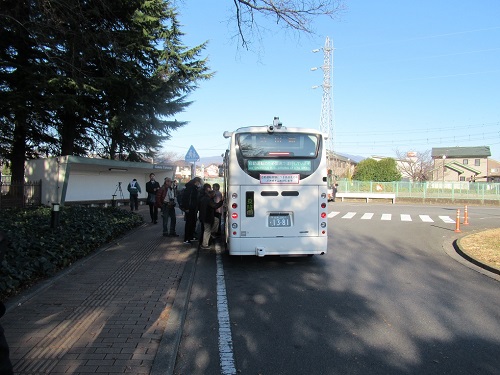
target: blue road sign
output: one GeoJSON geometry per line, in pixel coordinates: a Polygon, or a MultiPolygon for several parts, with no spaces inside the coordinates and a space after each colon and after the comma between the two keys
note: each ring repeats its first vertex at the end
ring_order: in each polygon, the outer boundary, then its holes
{"type": "Polygon", "coordinates": [[[195,162],[200,160],[200,158],[197,152],[193,146],[191,145],[187,153],[186,152],[185,161],[188,162],[195,162]]]}

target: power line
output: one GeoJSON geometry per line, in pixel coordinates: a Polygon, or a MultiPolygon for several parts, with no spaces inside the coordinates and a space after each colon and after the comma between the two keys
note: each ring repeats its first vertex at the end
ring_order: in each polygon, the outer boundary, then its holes
{"type": "Polygon", "coordinates": [[[351,145],[362,146],[391,146],[404,144],[413,145],[422,145],[426,144],[431,145],[447,143],[468,142],[482,140],[486,140],[490,141],[500,136],[499,132],[490,132],[470,135],[453,135],[446,137],[441,137],[429,138],[431,137],[416,139],[392,140],[386,140],[388,139],[377,141],[378,140],[362,141],[342,141],[337,138],[337,146],[347,146],[351,145]]]}
{"type": "MultiPolygon", "coordinates": [[[[431,133],[435,133],[441,131],[456,131],[462,129],[467,129],[467,130],[479,128],[490,127],[494,127],[498,128],[500,126],[500,122],[496,122],[492,123],[486,123],[471,125],[470,124],[457,126],[452,126],[437,128],[436,127],[424,129],[406,130],[389,130],[373,131],[369,131],[357,132],[362,134],[363,136],[368,135],[374,136],[379,135],[392,134],[390,135],[399,134],[408,134],[431,133]]],[[[336,135],[353,135],[352,131],[347,132],[337,132],[336,135]]]]}

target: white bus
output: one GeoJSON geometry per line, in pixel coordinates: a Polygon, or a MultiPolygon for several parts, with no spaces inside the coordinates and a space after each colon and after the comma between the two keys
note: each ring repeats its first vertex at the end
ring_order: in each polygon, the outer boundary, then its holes
{"type": "Polygon", "coordinates": [[[325,142],[326,135],[316,130],[299,128],[285,128],[276,117],[272,125],[241,128],[233,132],[224,132],[224,137],[230,138],[230,144],[224,158],[224,186],[225,200],[224,219],[226,245],[230,255],[304,255],[325,254],[327,250],[327,173],[325,142]]]}

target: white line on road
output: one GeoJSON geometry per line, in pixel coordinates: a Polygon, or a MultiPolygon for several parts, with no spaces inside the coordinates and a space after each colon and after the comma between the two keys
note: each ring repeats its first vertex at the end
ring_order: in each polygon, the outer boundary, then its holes
{"type": "Polygon", "coordinates": [[[365,220],[369,220],[373,217],[374,213],[366,213],[360,218],[365,220]]]}
{"type": "Polygon", "coordinates": [[[448,216],[439,216],[439,217],[443,222],[448,223],[453,223],[454,225],[455,221],[455,220],[452,219],[448,216]]]}
{"type": "Polygon", "coordinates": [[[341,217],[344,219],[349,219],[353,218],[356,214],[356,212],[349,212],[343,216],[341,217]]]}
{"type": "Polygon", "coordinates": [[[339,214],[341,212],[331,212],[328,214],[328,218],[332,218],[339,214]]]}
{"type": "Polygon", "coordinates": [[[392,214],[382,214],[381,219],[381,220],[390,221],[392,217],[392,214]]]}
{"type": "Polygon", "coordinates": [[[234,375],[237,373],[235,368],[233,350],[231,330],[227,299],[223,266],[220,253],[217,253],[216,257],[217,269],[217,308],[219,327],[219,351],[221,371],[221,375],[234,375]]]}
{"type": "Polygon", "coordinates": [[[407,214],[401,214],[401,221],[408,221],[406,222],[412,221],[411,216],[407,214]]]}
{"type": "Polygon", "coordinates": [[[433,222],[435,221],[431,219],[430,216],[426,215],[419,215],[420,219],[424,222],[433,222]]]}

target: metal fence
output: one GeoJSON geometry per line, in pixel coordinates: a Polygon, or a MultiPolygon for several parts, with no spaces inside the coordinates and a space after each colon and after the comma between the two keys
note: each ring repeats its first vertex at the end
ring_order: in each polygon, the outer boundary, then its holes
{"type": "Polygon", "coordinates": [[[41,193],[42,181],[18,182],[12,181],[8,178],[6,178],[11,176],[2,176],[0,183],[0,209],[7,208],[21,208],[33,206],[41,206],[41,193]]]}
{"type": "Polygon", "coordinates": [[[388,182],[358,181],[341,180],[337,182],[339,184],[338,189],[339,192],[368,192],[372,193],[383,192],[395,193],[397,198],[443,199],[457,200],[490,201],[500,201],[500,183],[474,182],[475,183],[445,181],[409,182],[402,181],[388,182]]]}

